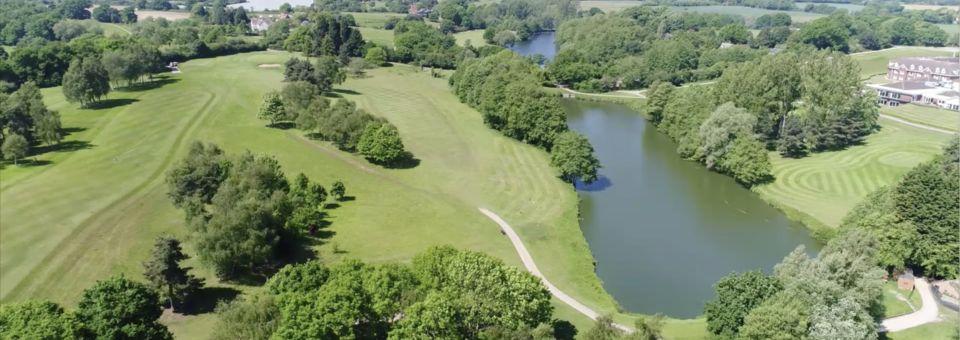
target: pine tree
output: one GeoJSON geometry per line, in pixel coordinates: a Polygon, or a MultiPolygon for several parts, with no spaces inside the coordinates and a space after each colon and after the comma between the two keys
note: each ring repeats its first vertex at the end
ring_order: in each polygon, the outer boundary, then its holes
{"type": "Polygon", "coordinates": [[[203,280],[195,277],[187,272],[190,268],[181,267],[180,262],[189,258],[182,250],[180,241],[170,236],[161,236],[156,239],[150,258],[144,264],[145,275],[153,287],[160,292],[161,296],[169,301],[169,308],[174,309],[176,303],[183,303],[203,286],[203,280]]]}

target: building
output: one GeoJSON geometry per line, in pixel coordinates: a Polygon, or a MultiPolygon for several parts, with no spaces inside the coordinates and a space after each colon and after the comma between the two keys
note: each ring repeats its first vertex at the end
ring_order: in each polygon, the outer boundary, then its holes
{"type": "Polygon", "coordinates": [[[877,91],[879,104],[890,106],[897,106],[910,103],[924,105],[933,106],[955,111],[960,111],[960,92],[955,84],[951,87],[947,87],[937,86],[942,83],[915,81],[901,81],[881,85],[875,84],[867,85],[877,91]]]}
{"type": "Polygon", "coordinates": [[[274,23],[274,19],[269,17],[262,16],[258,16],[251,19],[250,23],[250,27],[251,31],[256,32],[264,32],[274,23]]]}
{"type": "Polygon", "coordinates": [[[909,291],[914,290],[915,278],[911,271],[907,270],[906,272],[898,276],[897,283],[899,289],[909,291]]]}
{"type": "Polygon", "coordinates": [[[956,57],[906,57],[890,60],[888,64],[887,79],[894,81],[925,81],[948,82],[960,82],[960,58],[956,57]]]}

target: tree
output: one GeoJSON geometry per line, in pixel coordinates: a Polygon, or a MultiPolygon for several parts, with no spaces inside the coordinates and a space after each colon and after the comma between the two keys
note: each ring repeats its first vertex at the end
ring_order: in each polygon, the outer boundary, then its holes
{"type": "Polygon", "coordinates": [[[781,137],[778,142],[777,149],[783,157],[799,158],[803,156],[808,152],[804,138],[804,133],[801,118],[794,116],[787,116],[784,123],[784,126],[781,132],[781,137]]]}
{"type": "Polygon", "coordinates": [[[650,119],[655,125],[660,123],[663,118],[663,113],[672,96],[675,87],[671,83],[656,81],[650,86],[649,93],[649,98],[646,103],[645,108],[645,112],[650,118],[650,119]]]}
{"type": "Polygon", "coordinates": [[[728,42],[735,44],[745,44],[749,42],[752,34],[748,31],[747,27],[741,24],[730,24],[722,27],[718,32],[718,36],[721,41],[728,42]]]}
{"type": "Polygon", "coordinates": [[[604,340],[617,339],[623,335],[623,331],[617,328],[610,316],[601,316],[596,319],[593,327],[585,333],[583,334],[583,338],[587,340],[604,340]]]}
{"type": "Polygon", "coordinates": [[[571,131],[567,131],[560,134],[554,143],[551,153],[551,164],[560,171],[560,177],[568,182],[573,183],[580,181],[587,184],[591,183],[597,179],[597,174],[600,164],[594,155],[594,151],[588,139],[578,133],[571,131]]]}
{"type": "Polygon", "coordinates": [[[181,267],[180,262],[189,258],[182,250],[179,240],[168,236],[160,236],[155,241],[153,250],[149,259],[143,263],[145,277],[161,295],[169,301],[169,306],[173,311],[175,303],[183,304],[200,290],[203,285],[203,280],[199,279],[188,273],[190,268],[181,267]]]}
{"type": "Polygon", "coordinates": [[[892,195],[892,200],[899,216],[904,220],[913,223],[917,229],[917,240],[915,248],[914,261],[922,267],[925,274],[933,277],[956,278],[958,274],[958,261],[955,254],[960,246],[960,237],[956,232],[956,220],[960,220],[960,203],[955,199],[960,193],[960,184],[956,180],[959,172],[943,166],[942,162],[957,162],[941,156],[939,159],[919,165],[906,174],[894,189],[892,195]]]}
{"type": "Polygon", "coordinates": [[[94,8],[92,12],[92,17],[96,20],[100,22],[111,23],[117,23],[121,22],[121,17],[120,12],[116,9],[111,7],[107,4],[102,4],[94,8]]]}
{"type": "Polygon", "coordinates": [[[382,47],[376,46],[368,49],[364,57],[366,61],[373,65],[380,66],[384,66],[387,62],[387,53],[382,47]]]}
{"type": "Polygon", "coordinates": [[[264,94],[263,101],[258,112],[258,118],[262,119],[266,119],[270,121],[270,125],[273,126],[280,122],[288,119],[288,116],[285,111],[284,106],[279,93],[275,91],[271,91],[264,94]]]}
{"type": "Polygon", "coordinates": [[[226,179],[229,173],[230,163],[226,158],[222,150],[216,144],[206,144],[198,141],[191,144],[188,153],[180,163],[176,165],[168,172],[166,180],[168,187],[168,195],[171,199],[174,206],[182,208],[192,200],[196,200],[203,204],[210,204],[219,187],[226,179]]]}
{"type": "Polygon", "coordinates": [[[733,273],[726,276],[716,283],[715,288],[716,294],[714,298],[707,302],[704,311],[707,321],[707,329],[714,334],[732,337],[737,334],[744,321],[745,317],[755,308],[761,304],[768,298],[782,289],[777,279],[766,275],[759,271],[749,271],[742,273],[733,273]]]}
{"type": "Polygon", "coordinates": [[[79,102],[81,106],[98,101],[108,93],[110,89],[108,73],[103,66],[99,59],[90,57],[92,58],[76,59],[71,63],[69,68],[63,78],[63,92],[68,101],[73,102],[79,102]]]}
{"type": "Polygon", "coordinates": [[[745,110],[735,106],[731,101],[716,108],[711,114],[700,126],[698,135],[700,139],[696,157],[702,159],[708,169],[712,169],[725,158],[727,153],[732,149],[733,141],[738,138],[751,138],[757,118],[745,110]]]}
{"type": "Polygon", "coordinates": [[[848,340],[877,339],[877,334],[873,320],[870,315],[866,313],[857,302],[850,298],[841,298],[836,304],[828,305],[818,305],[811,311],[810,320],[809,338],[816,340],[825,340],[844,339],[848,340]]]}
{"type": "Polygon", "coordinates": [[[745,318],[739,333],[741,339],[760,340],[784,340],[805,338],[809,325],[809,306],[802,299],[791,292],[786,291],[774,295],[765,301],[759,306],[751,311],[745,318]]]}
{"type": "Polygon", "coordinates": [[[739,137],[734,140],[730,150],[718,165],[718,169],[722,172],[728,173],[739,182],[746,185],[753,185],[769,180],[772,176],[772,166],[769,160],[767,152],[762,143],[753,138],[745,137],[739,137]]]}
{"type": "Polygon", "coordinates": [[[0,338],[10,339],[81,339],[81,326],[71,314],[64,312],[63,308],[54,303],[46,301],[28,301],[17,303],[0,305],[0,338]]]}
{"type": "Polygon", "coordinates": [[[331,91],[334,84],[342,84],[346,79],[346,74],[341,70],[339,61],[335,58],[331,56],[322,56],[317,58],[314,66],[315,68],[315,72],[313,80],[314,85],[318,86],[323,92],[331,91]]]}
{"type": "Polygon", "coordinates": [[[54,111],[45,110],[35,121],[35,136],[39,142],[41,142],[47,145],[53,145],[59,143],[62,139],[60,115],[54,111]]]}
{"type": "Polygon", "coordinates": [[[13,160],[14,164],[16,165],[18,161],[28,155],[29,147],[29,142],[23,136],[13,133],[5,136],[2,145],[2,154],[7,159],[13,160]]]}
{"type": "Polygon", "coordinates": [[[123,8],[120,12],[120,18],[122,23],[129,24],[136,23],[138,19],[137,15],[135,14],[135,10],[133,6],[128,6],[123,8]]]}
{"type": "Polygon", "coordinates": [[[406,152],[398,131],[392,124],[375,122],[367,124],[362,134],[357,145],[357,151],[373,162],[387,165],[396,163],[406,157],[406,152]]]}
{"type": "Polygon", "coordinates": [[[228,303],[224,303],[217,306],[217,323],[213,330],[212,338],[216,340],[233,340],[237,339],[260,340],[268,340],[278,327],[280,316],[280,311],[273,296],[268,294],[255,294],[243,299],[239,299],[228,303]]]}
{"type": "Polygon", "coordinates": [[[342,201],[346,196],[346,191],[345,186],[343,182],[338,180],[332,184],[331,189],[331,193],[337,201],[342,201]]]}
{"type": "Polygon", "coordinates": [[[77,307],[76,317],[94,337],[104,339],[172,339],[172,335],[163,324],[158,322],[161,312],[158,295],[143,284],[132,281],[121,276],[117,276],[105,280],[99,281],[83,292],[77,307]]]}
{"type": "Polygon", "coordinates": [[[849,48],[848,42],[849,32],[842,21],[834,16],[830,16],[811,21],[802,27],[796,35],[799,42],[811,45],[819,49],[830,49],[835,51],[848,52],[849,48]]]}
{"type": "Polygon", "coordinates": [[[627,337],[628,339],[645,340],[658,340],[662,338],[662,330],[664,323],[664,317],[659,314],[652,316],[641,316],[636,320],[634,332],[627,337]]]}
{"type": "Polygon", "coordinates": [[[360,78],[364,76],[366,71],[365,70],[370,67],[368,63],[365,59],[361,58],[351,58],[349,63],[347,64],[347,68],[352,76],[360,78]]]}
{"type": "Polygon", "coordinates": [[[81,20],[90,18],[90,13],[86,9],[92,5],[90,0],[64,0],[59,2],[57,6],[60,13],[64,18],[71,19],[81,20]]]}

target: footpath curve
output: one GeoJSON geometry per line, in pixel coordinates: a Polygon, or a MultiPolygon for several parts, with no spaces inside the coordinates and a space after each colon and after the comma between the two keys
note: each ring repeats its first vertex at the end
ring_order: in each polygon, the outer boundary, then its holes
{"type": "Polygon", "coordinates": [[[900,316],[884,319],[881,324],[880,330],[883,332],[895,332],[919,326],[925,324],[939,321],[939,306],[931,290],[931,287],[927,280],[922,278],[915,279],[915,289],[920,293],[922,304],[921,309],[912,313],[900,316]]]}
{"type": "MultiPolygon", "coordinates": [[[[549,281],[540,271],[520,238],[508,223],[495,213],[485,208],[478,208],[479,211],[499,225],[501,229],[510,240],[519,255],[525,267],[530,273],[539,278],[548,289],[553,296],[570,306],[582,314],[595,321],[600,315],[600,314],[563,292],[549,281]]],[[[627,326],[614,323],[614,326],[626,332],[633,332],[633,329],[627,326]]]]}

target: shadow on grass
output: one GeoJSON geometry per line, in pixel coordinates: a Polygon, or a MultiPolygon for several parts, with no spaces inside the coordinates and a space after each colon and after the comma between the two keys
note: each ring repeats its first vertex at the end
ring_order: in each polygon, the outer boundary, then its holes
{"type": "Polygon", "coordinates": [[[9,160],[0,161],[0,169],[6,168],[12,166],[27,168],[48,165],[53,163],[48,160],[43,160],[28,158],[18,160],[15,164],[13,161],[9,160]]]}
{"type": "Polygon", "coordinates": [[[99,101],[100,102],[91,103],[82,108],[92,110],[108,109],[128,105],[140,100],[129,98],[118,98],[116,99],[107,99],[99,101]]]}
{"type": "Polygon", "coordinates": [[[137,92],[150,90],[154,89],[170,84],[175,83],[181,80],[178,78],[171,78],[164,76],[157,78],[151,81],[138,83],[130,84],[126,86],[118,88],[117,91],[128,92],[137,92]]]}
{"type": "Polygon", "coordinates": [[[358,92],[353,90],[347,89],[334,89],[333,92],[340,94],[358,95],[362,94],[358,92]]]}
{"type": "Polygon", "coordinates": [[[50,152],[68,152],[91,148],[94,145],[87,141],[75,140],[65,141],[52,145],[36,146],[33,155],[38,155],[50,152]]]}
{"type": "Polygon", "coordinates": [[[267,126],[268,128],[272,128],[276,129],[285,130],[291,129],[296,127],[296,124],[292,122],[276,122],[278,123],[268,124],[267,126]]]}
{"type": "Polygon", "coordinates": [[[77,133],[82,132],[87,130],[87,128],[83,127],[69,127],[67,128],[62,128],[61,131],[63,133],[63,137],[64,137],[77,133]]]}
{"type": "Polygon", "coordinates": [[[240,293],[240,291],[229,287],[204,287],[186,304],[180,312],[185,315],[195,315],[213,312],[220,302],[228,302],[234,300],[240,293]]]}
{"type": "Polygon", "coordinates": [[[410,169],[415,167],[420,164],[420,160],[413,156],[411,152],[406,152],[402,158],[394,162],[385,164],[379,164],[384,167],[390,169],[410,169]]]}

